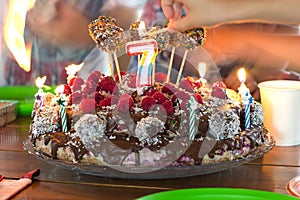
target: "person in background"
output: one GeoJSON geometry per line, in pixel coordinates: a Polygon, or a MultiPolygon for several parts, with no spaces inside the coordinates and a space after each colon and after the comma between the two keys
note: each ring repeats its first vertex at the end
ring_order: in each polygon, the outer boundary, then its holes
{"type": "MultiPolygon", "coordinates": [[[[88,24],[101,15],[109,15],[115,17],[120,25],[124,30],[128,30],[131,23],[137,20],[141,11],[144,7],[146,0],[140,1],[136,0],[126,3],[120,0],[55,0],[51,1],[45,0],[37,0],[34,7],[26,13],[25,41],[32,41],[31,70],[29,73],[22,70],[14,60],[7,52],[0,68],[0,72],[3,76],[4,80],[0,82],[3,85],[26,85],[34,83],[34,79],[38,76],[47,76],[47,80],[46,84],[51,85],[61,84],[66,82],[66,76],[65,67],[71,64],[79,64],[87,59],[87,61],[93,62],[92,66],[87,66],[86,71],[97,69],[104,72],[108,71],[105,64],[107,56],[96,48],[95,44],[90,37],[88,31],[88,24]]],[[[1,39],[1,50],[5,49],[4,43],[1,39]]],[[[7,7],[10,1],[7,1],[7,7]]],[[[5,10],[5,7],[0,8],[5,10]]]]}
{"type": "Polygon", "coordinates": [[[300,64],[300,59],[297,53],[300,47],[299,32],[300,15],[298,14],[298,10],[300,2],[296,0],[280,1],[281,0],[269,1],[230,1],[220,0],[216,1],[202,0],[162,0],[162,8],[166,17],[170,20],[169,28],[179,31],[183,31],[197,27],[207,27],[207,33],[208,37],[204,46],[215,61],[218,66],[226,84],[229,88],[237,89],[240,83],[236,75],[236,69],[242,65],[248,68],[246,83],[255,98],[259,100],[259,91],[257,86],[257,82],[273,79],[288,79],[299,80],[300,64]],[[184,10],[185,15],[183,17],[182,10],[184,10]]]}

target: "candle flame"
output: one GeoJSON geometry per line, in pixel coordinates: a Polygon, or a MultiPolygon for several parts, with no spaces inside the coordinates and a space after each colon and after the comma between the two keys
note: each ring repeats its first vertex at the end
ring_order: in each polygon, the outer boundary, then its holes
{"type": "Polygon", "coordinates": [[[199,62],[198,66],[198,70],[199,72],[200,78],[204,78],[204,77],[206,73],[206,63],[202,62],[199,62]]]}
{"type": "Polygon", "coordinates": [[[246,78],[246,72],[244,68],[240,68],[238,71],[238,77],[241,82],[245,82],[246,78]]]}
{"type": "Polygon", "coordinates": [[[16,61],[22,69],[26,71],[26,72],[30,71],[31,59],[31,44],[25,44],[24,37],[25,20],[27,11],[34,6],[36,0],[21,0],[23,1],[15,0],[10,0],[7,15],[6,21],[4,27],[4,39],[9,49],[13,55],[16,61]]]}
{"type": "Polygon", "coordinates": [[[43,87],[47,77],[45,76],[41,77],[37,77],[35,81],[35,85],[39,88],[41,89],[43,87]]]}

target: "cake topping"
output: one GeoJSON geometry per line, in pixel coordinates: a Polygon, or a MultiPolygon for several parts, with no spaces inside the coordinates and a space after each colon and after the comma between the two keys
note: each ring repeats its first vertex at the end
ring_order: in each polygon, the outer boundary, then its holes
{"type": "Polygon", "coordinates": [[[135,133],[136,137],[139,138],[140,141],[143,141],[156,135],[164,130],[164,122],[155,117],[151,117],[150,116],[143,118],[138,122],[136,126],[135,133]]]}
{"type": "Polygon", "coordinates": [[[74,128],[76,132],[75,134],[80,138],[82,142],[88,150],[92,152],[96,155],[98,155],[99,151],[98,152],[99,145],[101,141],[105,136],[106,138],[105,134],[107,122],[104,116],[100,117],[94,114],[85,114],[81,116],[79,120],[75,123],[74,128]]]}
{"type": "Polygon", "coordinates": [[[209,120],[209,130],[207,135],[212,138],[220,140],[221,139],[232,138],[237,134],[240,132],[240,124],[239,117],[231,110],[224,108],[218,108],[220,109],[215,109],[212,113],[209,120]]]}

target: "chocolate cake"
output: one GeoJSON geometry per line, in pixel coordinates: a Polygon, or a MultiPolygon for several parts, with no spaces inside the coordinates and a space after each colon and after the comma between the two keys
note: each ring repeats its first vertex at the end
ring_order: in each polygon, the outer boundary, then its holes
{"type": "Polygon", "coordinates": [[[205,83],[198,79],[187,77],[183,78],[178,86],[171,83],[165,83],[166,74],[156,73],[156,82],[151,86],[145,86],[142,95],[138,95],[136,89],[136,74],[130,74],[122,73],[123,84],[121,85],[118,77],[106,76],[95,70],[86,80],[76,76],[56,94],[42,93],[42,104],[38,104],[32,112],[32,120],[30,131],[31,140],[35,150],[54,159],[60,159],[70,163],[75,163],[105,166],[164,166],[168,165],[181,166],[199,165],[229,161],[245,157],[262,146],[270,142],[268,131],[264,128],[262,106],[257,102],[253,101],[250,106],[250,128],[245,128],[245,109],[239,94],[232,90],[227,88],[223,82],[218,82],[213,84],[205,83]],[[66,108],[66,116],[62,116],[61,107],[66,108]],[[63,120],[66,120],[66,131],[63,131],[63,120]],[[193,99],[195,107],[191,106],[193,99]]]}

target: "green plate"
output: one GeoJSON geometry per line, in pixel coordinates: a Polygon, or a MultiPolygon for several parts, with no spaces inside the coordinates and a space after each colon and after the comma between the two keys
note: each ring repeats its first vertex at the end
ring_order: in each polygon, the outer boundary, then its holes
{"type": "Polygon", "coordinates": [[[137,200],[166,200],[170,199],[175,200],[197,200],[201,199],[208,200],[221,200],[219,199],[226,200],[270,200],[296,200],[296,198],[286,195],[271,192],[256,190],[245,189],[227,188],[194,188],[196,189],[191,189],[175,190],[157,193],[142,197],[137,200]]]}
{"type": "MultiPolygon", "coordinates": [[[[33,86],[9,86],[5,87],[0,87],[0,100],[16,100],[18,101],[17,108],[17,115],[20,116],[30,116],[32,111],[35,98],[35,94],[37,93],[38,89],[37,87],[33,86]]],[[[54,92],[53,91],[53,86],[50,91],[54,92]]]]}

